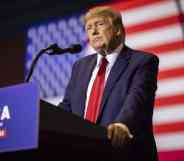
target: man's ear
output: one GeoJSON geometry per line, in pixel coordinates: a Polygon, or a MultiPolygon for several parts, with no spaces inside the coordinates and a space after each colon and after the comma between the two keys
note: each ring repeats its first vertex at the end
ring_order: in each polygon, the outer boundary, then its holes
{"type": "Polygon", "coordinates": [[[116,35],[119,36],[122,34],[122,29],[118,26],[116,26],[116,35]]]}

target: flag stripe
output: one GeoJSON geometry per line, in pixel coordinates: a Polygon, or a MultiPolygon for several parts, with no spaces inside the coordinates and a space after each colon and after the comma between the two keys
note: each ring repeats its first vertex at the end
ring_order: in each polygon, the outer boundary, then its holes
{"type": "Polygon", "coordinates": [[[184,106],[183,104],[179,104],[177,105],[169,105],[164,107],[164,106],[158,108],[157,106],[154,110],[153,119],[154,126],[155,125],[164,124],[168,124],[173,122],[177,122],[184,121],[183,117],[184,115],[184,106]]]}
{"type": "Polygon", "coordinates": [[[167,1],[163,1],[157,4],[153,4],[145,6],[146,7],[141,7],[133,9],[127,11],[123,11],[121,12],[122,16],[122,19],[125,26],[130,26],[142,23],[144,22],[144,23],[152,21],[166,17],[178,14],[175,2],[173,0],[169,0],[167,1]],[[156,15],[155,13],[156,10],[156,15]]]}
{"type": "Polygon", "coordinates": [[[179,77],[178,79],[174,79],[170,78],[172,79],[160,80],[158,83],[158,88],[156,92],[157,97],[165,96],[169,96],[177,94],[183,94],[184,92],[184,77],[179,77]]]}
{"type": "MultiPolygon", "coordinates": [[[[165,151],[170,150],[168,151],[173,150],[171,151],[175,150],[179,150],[184,149],[184,132],[178,132],[176,133],[166,133],[155,135],[157,146],[160,152],[161,151],[165,151]]],[[[182,159],[181,161],[183,161],[182,159]]]]}
{"type": "MultiPolygon", "coordinates": [[[[182,67],[174,68],[166,70],[161,70],[158,75],[158,80],[160,80],[167,79],[172,77],[173,78],[174,77],[175,78],[179,77],[184,76],[184,66],[182,67]]],[[[184,53],[183,56],[184,58],[184,53]]]]}
{"type": "Polygon", "coordinates": [[[172,25],[168,27],[168,26],[153,30],[152,30],[148,32],[142,32],[134,34],[128,35],[128,38],[126,39],[126,43],[130,46],[134,48],[148,48],[154,45],[159,45],[163,43],[169,43],[175,41],[184,39],[182,37],[182,33],[181,26],[178,24],[175,25],[172,25]],[[158,41],[155,41],[156,40],[158,41]]]}
{"type": "Polygon", "coordinates": [[[149,52],[152,52],[158,54],[163,54],[168,52],[171,51],[179,50],[184,49],[184,40],[180,39],[177,40],[173,41],[172,41],[165,43],[161,43],[157,45],[155,45],[151,47],[145,47],[140,49],[145,51],[149,52]]]}
{"type": "MultiPolygon", "coordinates": [[[[180,22],[179,15],[171,15],[173,16],[166,17],[159,19],[157,19],[153,21],[145,22],[143,23],[130,26],[125,26],[126,32],[126,33],[130,35],[131,34],[138,33],[136,32],[141,32],[154,29],[167,26],[175,24],[180,22]]],[[[181,21],[184,22],[184,19],[181,21]]]]}
{"type": "Polygon", "coordinates": [[[161,54],[160,55],[156,53],[158,55],[159,59],[159,71],[162,72],[160,71],[171,70],[172,68],[176,69],[174,68],[180,68],[184,66],[184,48],[183,49],[172,51],[167,53],[163,53],[161,54]]]}
{"type": "Polygon", "coordinates": [[[129,10],[141,7],[146,7],[147,5],[156,4],[164,1],[162,0],[144,0],[132,1],[128,1],[128,0],[123,2],[122,4],[122,0],[115,0],[117,1],[113,1],[113,3],[109,3],[108,5],[109,5],[113,8],[120,11],[124,11],[128,10],[129,12],[129,10]]]}
{"type": "Polygon", "coordinates": [[[180,95],[167,96],[156,98],[155,103],[155,107],[160,108],[170,105],[183,104],[184,106],[184,94],[180,94],[180,95]]]}
{"type": "Polygon", "coordinates": [[[170,151],[160,151],[159,154],[159,160],[162,161],[183,161],[183,159],[182,160],[178,158],[183,158],[184,158],[184,150],[174,150],[170,151]]]}
{"type": "Polygon", "coordinates": [[[184,132],[184,121],[180,121],[182,122],[174,122],[167,124],[154,125],[154,133],[158,134],[162,133],[166,133],[179,132],[184,132]]]}

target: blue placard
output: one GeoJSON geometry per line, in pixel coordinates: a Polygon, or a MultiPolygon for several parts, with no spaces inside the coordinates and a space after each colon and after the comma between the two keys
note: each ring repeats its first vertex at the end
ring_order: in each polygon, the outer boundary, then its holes
{"type": "Polygon", "coordinates": [[[23,83],[25,84],[20,84],[8,87],[2,88],[0,88],[0,152],[5,152],[21,150],[37,148],[38,147],[38,143],[39,121],[39,98],[38,89],[36,85],[32,83],[23,83]]]}

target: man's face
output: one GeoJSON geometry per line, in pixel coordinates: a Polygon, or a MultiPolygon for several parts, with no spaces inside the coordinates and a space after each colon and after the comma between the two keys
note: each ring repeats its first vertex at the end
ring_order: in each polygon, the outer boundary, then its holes
{"type": "Polygon", "coordinates": [[[89,40],[90,45],[96,50],[99,51],[103,50],[108,52],[114,48],[113,43],[114,45],[113,40],[114,42],[116,35],[117,37],[117,29],[115,28],[110,20],[110,19],[102,17],[92,17],[86,22],[85,29],[87,33],[89,40]]]}

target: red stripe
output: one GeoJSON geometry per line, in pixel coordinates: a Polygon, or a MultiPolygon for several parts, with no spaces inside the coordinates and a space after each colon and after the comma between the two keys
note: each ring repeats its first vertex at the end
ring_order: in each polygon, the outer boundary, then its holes
{"type": "Polygon", "coordinates": [[[181,150],[177,150],[167,151],[159,152],[159,161],[184,161],[184,151],[182,148],[181,150]]]}
{"type": "Polygon", "coordinates": [[[158,108],[162,108],[162,106],[165,107],[163,106],[174,105],[183,104],[184,106],[184,94],[177,94],[179,95],[169,96],[168,96],[156,98],[155,103],[155,107],[158,108]]]}
{"type": "Polygon", "coordinates": [[[162,44],[153,46],[153,47],[144,48],[140,49],[142,48],[139,49],[142,50],[149,52],[155,53],[157,55],[166,53],[172,51],[180,50],[184,49],[184,40],[178,40],[178,41],[167,43],[162,44]]]}
{"type": "Polygon", "coordinates": [[[133,0],[135,1],[127,0],[126,1],[124,0],[125,1],[119,0],[115,0],[111,3],[106,3],[104,4],[109,5],[113,8],[117,10],[122,11],[133,9],[145,6],[153,4],[156,4],[164,1],[166,0],[133,0]]]}
{"type": "MultiPolygon", "coordinates": [[[[159,19],[152,21],[149,22],[138,24],[139,25],[127,26],[127,29],[125,26],[126,32],[129,36],[129,34],[135,34],[133,33],[144,31],[158,28],[166,26],[175,24],[180,23],[179,15],[175,15],[167,17],[157,20],[159,19]]],[[[184,22],[184,20],[181,21],[184,22]]]]}
{"type": "Polygon", "coordinates": [[[180,121],[182,122],[167,123],[167,124],[154,125],[154,126],[153,130],[155,134],[168,133],[178,132],[182,132],[183,131],[184,133],[184,121],[180,121]]]}
{"type": "Polygon", "coordinates": [[[184,76],[184,67],[177,67],[179,68],[174,68],[166,70],[161,70],[158,75],[158,80],[161,80],[171,78],[181,77],[184,76]]]}

